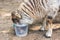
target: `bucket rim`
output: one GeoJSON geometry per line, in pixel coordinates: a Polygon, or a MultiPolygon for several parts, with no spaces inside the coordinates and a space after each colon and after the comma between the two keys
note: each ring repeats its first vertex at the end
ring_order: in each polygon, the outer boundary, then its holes
{"type": "Polygon", "coordinates": [[[27,27],[29,25],[25,24],[14,24],[19,27],[23,27],[26,26],[27,27]]]}

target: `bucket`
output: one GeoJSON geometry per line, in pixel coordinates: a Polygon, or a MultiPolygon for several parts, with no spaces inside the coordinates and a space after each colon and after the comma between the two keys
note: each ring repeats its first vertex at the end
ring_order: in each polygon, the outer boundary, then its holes
{"type": "Polygon", "coordinates": [[[16,24],[15,27],[15,32],[17,36],[22,37],[26,36],[28,33],[28,25],[24,24],[16,24]]]}

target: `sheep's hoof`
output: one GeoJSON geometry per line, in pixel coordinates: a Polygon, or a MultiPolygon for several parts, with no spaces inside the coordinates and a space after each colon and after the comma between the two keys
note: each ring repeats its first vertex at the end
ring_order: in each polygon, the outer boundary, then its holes
{"type": "Polygon", "coordinates": [[[44,30],[39,30],[40,32],[44,32],[44,30]]]}
{"type": "Polygon", "coordinates": [[[51,38],[51,36],[46,36],[45,34],[43,35],[47,38],[51,38]]]}

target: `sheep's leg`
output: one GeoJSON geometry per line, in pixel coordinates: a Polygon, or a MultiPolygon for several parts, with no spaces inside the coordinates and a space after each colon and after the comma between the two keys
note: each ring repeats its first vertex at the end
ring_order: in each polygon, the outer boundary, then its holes
{"type": "Polygon", "coordinates": [[[43,25],[41,26],[41,30],[44,31],[46,26],[46,18],[44,18],[43,25]]]}
{"type": "Polygon", "coordinates": [[[51,37],[52,35],[52,27],[53,29],[52,24],[52,17],[48,17],[47,22],[48,20],[48,31],[47,31],[45,36],[47,37],[51,37]]]}

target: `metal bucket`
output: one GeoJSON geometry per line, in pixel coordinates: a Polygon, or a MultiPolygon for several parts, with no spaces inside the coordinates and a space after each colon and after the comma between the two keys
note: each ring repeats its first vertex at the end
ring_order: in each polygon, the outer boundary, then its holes
{"type": "Polygon", "coordinates": [[[16,24],[15,27],[15,32],[17,36],[22,37],[26,36],[28,33],[28,25],[24,24],[16,24]]]}

